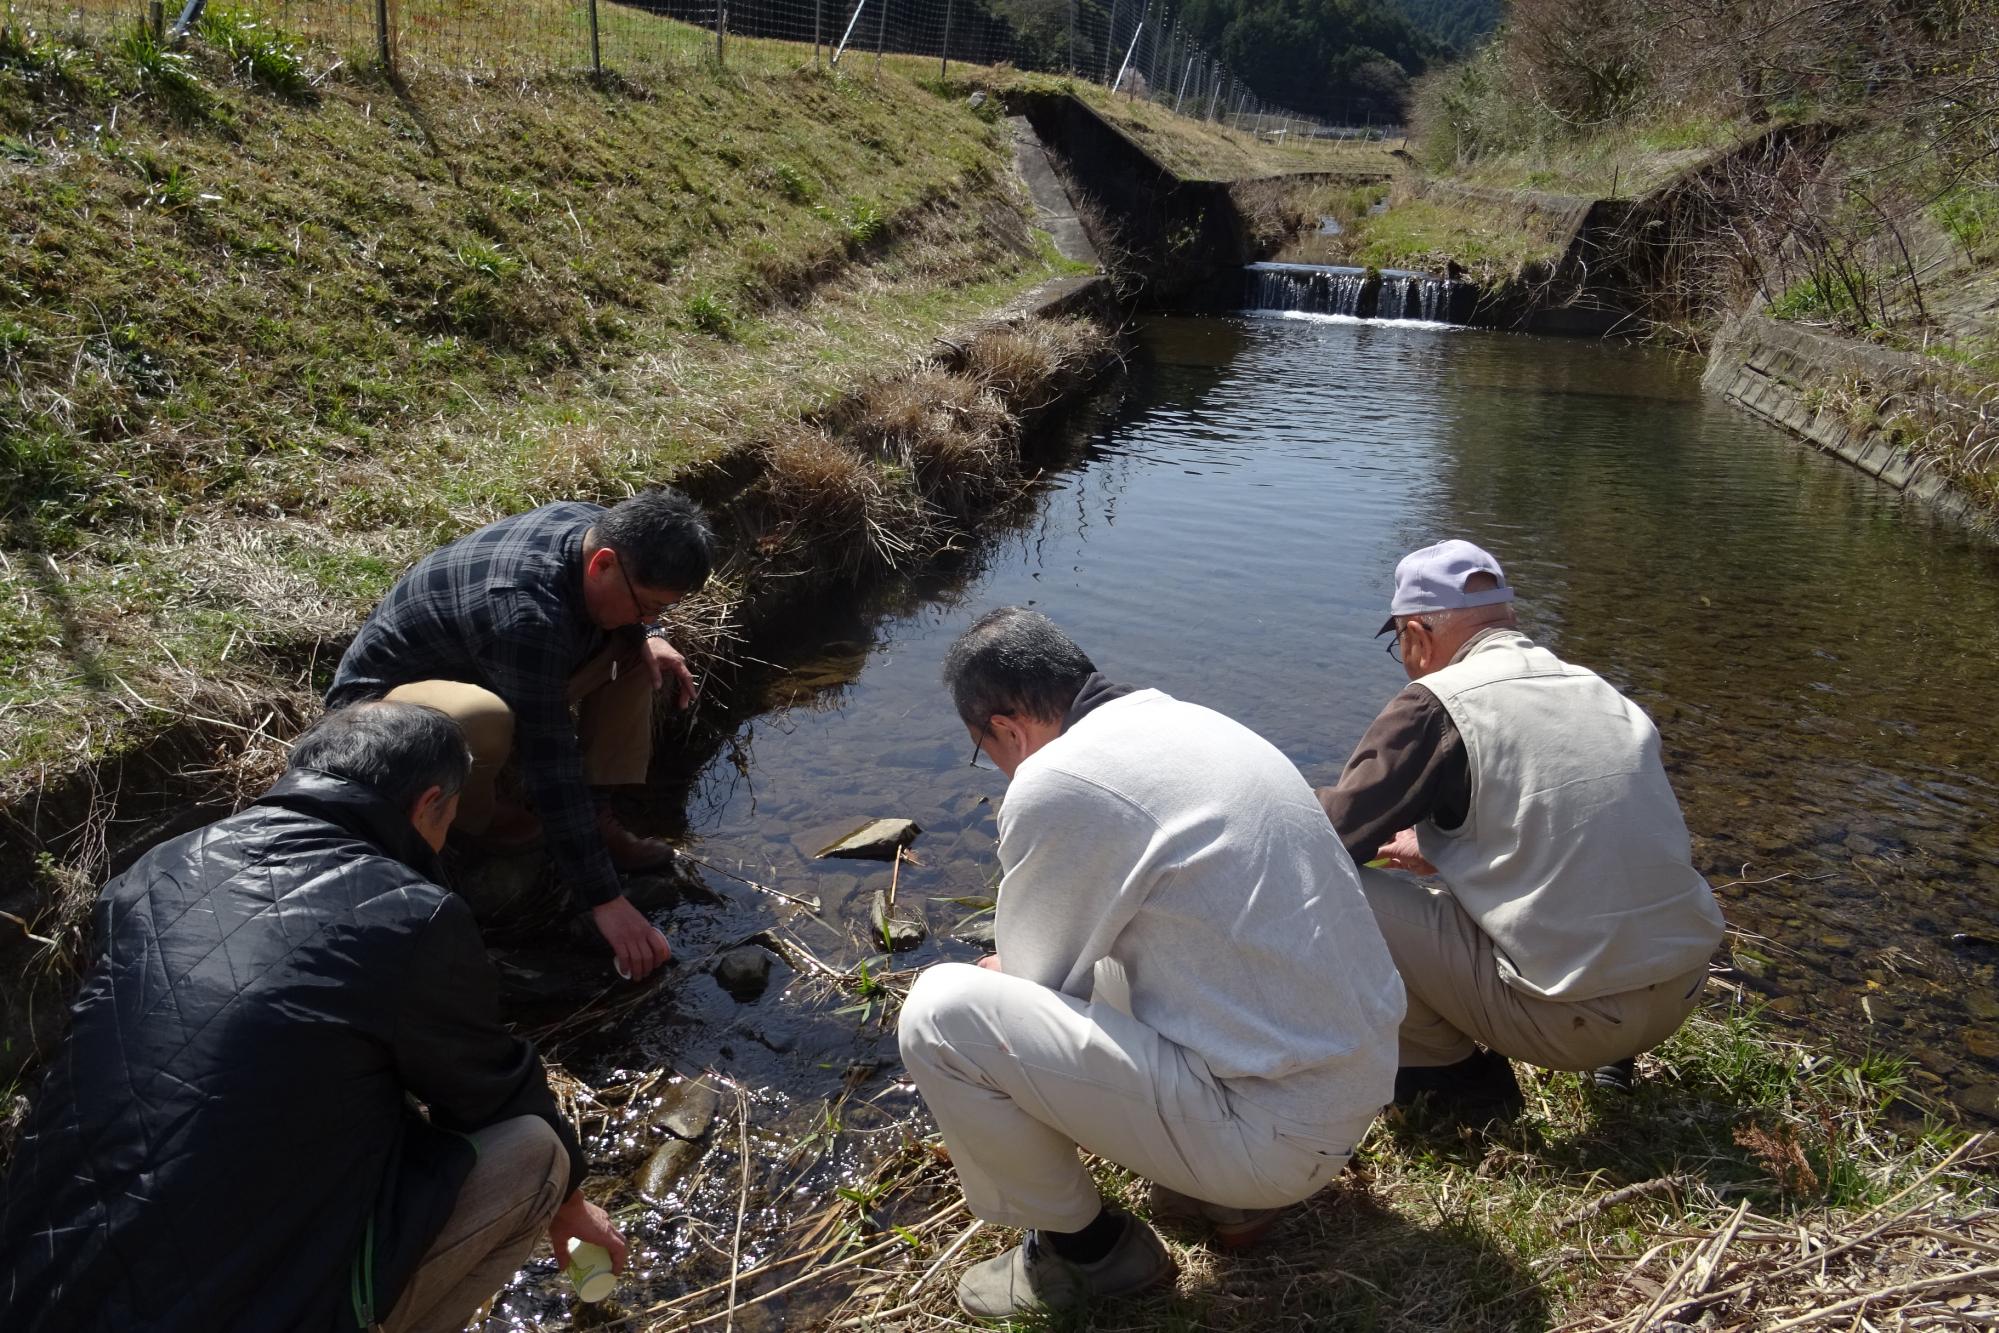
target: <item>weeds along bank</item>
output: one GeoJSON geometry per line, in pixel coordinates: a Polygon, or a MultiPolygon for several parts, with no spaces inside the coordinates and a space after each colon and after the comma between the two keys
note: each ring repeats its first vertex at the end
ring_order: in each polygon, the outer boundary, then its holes
{"type": "Polygon", "coordinates": [[[109,797],[155,787],[163,799],[121,806],[115,844],[199,790],[227,798],[260,780],[272,746],[304,719],[346,636],[409,560],[480,523],[560,497],[606,498],[657,480],[689,486],[715,511],[733,554],[714,590],[684,617],[683,638],[719,648],[780,574],[857,578],[940,550],[1016,482],[1024,423],[1101,364],[1111,340],[1088,310],[1019,322],[1027,292],[1075,272],[1032,227],[1003,118],[896,73],[676,71],[656,84],[418,78],[406,84],[283,48],[259,65],[233,55],[226,15],[177,52],[143,35],[80,47],[9,26],[0,47],[0,200],[11,249],[0,283],[0,550],[0,801],[8,810],[5,964],[24,974],[75,952],[80,908],[106,868],[109,797]]]}

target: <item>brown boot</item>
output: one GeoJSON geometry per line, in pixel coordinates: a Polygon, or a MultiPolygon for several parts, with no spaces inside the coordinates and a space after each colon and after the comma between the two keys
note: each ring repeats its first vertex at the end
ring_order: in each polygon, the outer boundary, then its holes
{"type": "Polygon", "coordinates": [[[615,868],[622,872],[638,872],[658,870],[671,866],[677,857],[676,849],[665,839],[642,837],[625,828],[608,805],[600,808],[597,822],[599,831],[615,868]]]}

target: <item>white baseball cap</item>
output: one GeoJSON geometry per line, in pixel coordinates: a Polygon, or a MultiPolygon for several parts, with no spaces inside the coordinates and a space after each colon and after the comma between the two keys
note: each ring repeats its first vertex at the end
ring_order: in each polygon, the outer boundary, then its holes
{"type": "Polygon", "coordinates": [[[1482,548],[1461,539],[1449,539],[1410,553],[1397,563],[1390,615],[1375,636],[1395,630],[1398,617],[1513,602],[1515,596],[1496,559],[1482,548]],[[1493,588],[1468,593],[1464,587],[1471,575],[1483,572],[1498,580],[1493,588]]]}

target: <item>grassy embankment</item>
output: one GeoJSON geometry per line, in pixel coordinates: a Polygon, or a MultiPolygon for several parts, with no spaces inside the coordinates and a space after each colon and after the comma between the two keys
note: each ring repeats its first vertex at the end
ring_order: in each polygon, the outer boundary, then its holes
{"type": "MultiPolygon", "coordinates": [[[[1999,1205],[1993,1144],[1927,1120],[1891,1061],[1845,1062],[1789,1040],[1721,998],[1640,1064],[1644,1079],[1629,1099],[1589,1089],[1577,1075],[1522,1070],[1528,1105],[1518,1121],[1473,1130],[1418,1112],[1378,1120],[1348,1174],[1291,1216],[1254,1251],[1222,1254],[1185,1228],[1163,1227],[1181,1270],[1176,1285],[1152,1295],[1071,1315],[1015,1321],[1023,1330],[1330,1330],[1491,1333],[1557,1328],[1627,1333],[1689,1325],[1739,1330],[1987,1327],[1999,1311],[1999,1205]]],[[[666,1301],[603,1312],[618,1326],[661,1331],[719,1323],[727,1309],[776,1299],[790,1317],[811,1311],[812,1327],[913,1330],[959,1319],[950,1291],[957,1271],[1017,1241],[1017,1232],[974,1225],[919,1113],[860,1137],[903,1146],[821,1206],[805,1206],[788,1190],[803,1156],[839,1151],[843,1107],[833,1106],[825,1143],[757,1146],[746,1165],[726,1151],[707,1168],[742,1178],[764,1260],[740,1276],[666,1301]]],[[[586,1128],[608,1143],[620,1133],[621,1089],[598,1089],[586,1128]]],[[[1096,1173],[1107,1196],[1145,1215],[1145,1184],[1101,1162],[1096,1173]]],[[[864,976],[850,983],[880,999],[880,983],[864,976]]]]}
{"type": "Polygon", "coordinates": [[[601,495],[680,476],[762,443],[916,359],[937,335],[998,309],[1037,282],[1071,269],[1028,224],[1003,125],[899,77],[677,69],[647,87],[558,76],[504,86],[417,76],[404,95],[355,63],[336,68],[233,26],[225,11],[183,55],[136,38],[80,48],[10,30],[0,53],[0,208],[17,245],[0,290],[5,551],[1,572],[0,795],[17,796],[54,772],[126,745],[191,712],[254,724],[259,699],[302,687],[315,646],[344,634],[408,559],[476,523],[559,496],[601,495]],[[231,60],[230,41],[263,43],[263,66],[231,60]]]}

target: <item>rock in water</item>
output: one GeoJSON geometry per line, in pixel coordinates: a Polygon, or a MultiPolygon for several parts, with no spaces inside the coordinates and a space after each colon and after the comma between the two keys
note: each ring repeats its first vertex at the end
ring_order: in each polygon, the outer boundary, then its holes
{"type": "Polygon", "coordinates": [[[655,1202],[665,1200],[678,1180],[699,1157],[701,1150],[697,1145],[678,1138],[669,1138],[659,1146],[634,1177],[634,1184],[641,1195],[655,1202]]]}
{"type": "Polygon", "coordinates": [[[870,821],[816,853],[818,857],[862,858],[888,860],[894,857],[897,849],[909,845],[922,831],[911,819],[885,818],[870,821]]]}
{"type": "Polygon", "coordinates": [[[990,914],[985,914],[960,926],[951,933],[956,939],[980,947],[990,949],[994,947],[996,942],[996,931],[995,918],[990,914]]]}
{"type": "Polygon", "coordinates": [[[662,1100],[662,1111],[655,1116],[655,1122],[673,1136],[688,1140],[698,1139],[707,1133],[719,1109],[719,1093],[708,1083],[699,1079],[690,1079],[674,1085],[662,1100]]]}
{"type": "Polygon", "coordinates": [[[885,891],[877,890],[872,897],[871,918],[875,939],[882,942],[887,949],[896,952],[914,948],[922,943],[927,933],[925,926],[921,922],[890,916],[885,891]]]}
{"type": "Polygon", "coordinates": [[[720,986],[739,1002],[748,1003],[760,997],[767,986],[773,959],[768,951],[753,945],[746,945],[729,950],[717,959],[714,975],[720,986]]]}

